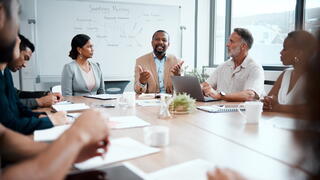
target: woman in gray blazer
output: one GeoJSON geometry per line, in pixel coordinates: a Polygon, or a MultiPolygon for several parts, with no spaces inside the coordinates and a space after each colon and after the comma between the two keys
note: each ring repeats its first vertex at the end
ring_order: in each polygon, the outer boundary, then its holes
{"type": "Polygon", "coordinates": [[[90,39],[90,37],[84,34],[78,34],[72,39],[71,46],[72,48],[69,55],[74,61],[65,65],[63,69],[61,82],[62,94],[64,96],[77,96],[90,95],[101,94],[105,93],[104,86],[103,76],[100,68],[98,64],[89,61],[88,59],[92,58],[93,52],[93,45],[90,39]]]}

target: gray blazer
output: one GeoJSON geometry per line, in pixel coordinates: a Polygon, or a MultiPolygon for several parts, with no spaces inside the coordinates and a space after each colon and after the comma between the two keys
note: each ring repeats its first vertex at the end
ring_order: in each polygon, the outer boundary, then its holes
{"type": "Polygon", "coordinates": [[[100,68],[98,64],[96,63],[89,62],[93,70],[96,82],[96,86],[91,90],[93,91],[89,91],[86,84],[81,72],[80,67],[76,62],[77,61],[72,61],[72,62],[65,65],[63,69],[61,83],[62,96],[81,96],[88,95],[103,94],[105,93],[103,76],[100,68]]]}

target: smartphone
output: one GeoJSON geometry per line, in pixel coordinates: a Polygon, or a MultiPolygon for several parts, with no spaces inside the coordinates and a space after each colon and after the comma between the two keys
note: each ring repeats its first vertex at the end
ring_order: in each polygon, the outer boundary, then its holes
{"type": "Polygon", "coordinates": [[[115,105],[111,104],[103,104],[99,106],[102,106],[100,107],[109,108],[115,108],[115,105]]]}

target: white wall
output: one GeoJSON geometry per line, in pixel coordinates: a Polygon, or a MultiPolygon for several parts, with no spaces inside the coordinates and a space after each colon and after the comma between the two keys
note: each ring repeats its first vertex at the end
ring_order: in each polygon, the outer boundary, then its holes
{"type": "MultiPolygon", "coordinates": [[[[194,37],[195,21],[194,17],[195,5],[195,0],[147,0],[149,1],[141,0],[113,0],[112,2],[148,3],[152,4],[169,5],[181,5],[181,26],[185,26],[187,28],[183,31],[182,54],[182,58],[189,67],[194,67],[194,48],[195,44],[194,37]]],[[[197,64],[206,65],[209,57],[209,41],[208,43],[209,35],[209,6],[210,0],[199,0],[198,31],[198,53],[197,57],[200,62],[197,64]]],[[[35,11],[35,4],[38,0],[22,0],[21,3],[22,11],[20,28],[21,26],[21,33],[31,40],[31,41],[36,42],[36,34],[35,29],[33,24],[28,24],[28,19],[35,19],[36,16],[35,11]]],[[[23,70],[23,90],[41,90],[48,87],[42,83],[38,84],[36,82],[36,78],[38,75],[39,68],[37,64],[36,59],[36,51],[30,62],[28,67],[23,70]]],[[[61,78],[51,78],[53,79],[48,81],[58,82],[61,78]]],[[[15,73],[14,77],[18,77],[18,73],[15,73]]],[[[131,89],[133,85],[129,85],[129,89],[131,89]]],[[[18,84],[17,79],[14,84],[18,84]]]]}

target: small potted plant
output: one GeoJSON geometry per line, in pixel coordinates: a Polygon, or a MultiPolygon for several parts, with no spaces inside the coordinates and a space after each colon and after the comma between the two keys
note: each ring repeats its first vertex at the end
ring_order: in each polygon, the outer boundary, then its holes
{"type": "Polygon", "coordinates": [[[169,107],[170,111],[176,114],[183,114],[188,113],[194,111],[196,107],[195,103],[195,99],[191,98],[189,94],[183,93],[184,94],[179,94],[174,97],[169,107]]]}

